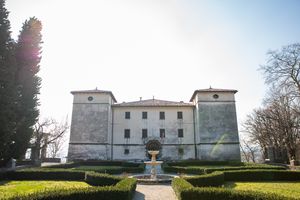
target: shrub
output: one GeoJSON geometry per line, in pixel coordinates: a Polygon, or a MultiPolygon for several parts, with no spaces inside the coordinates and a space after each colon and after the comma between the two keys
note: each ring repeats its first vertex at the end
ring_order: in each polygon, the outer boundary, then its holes
{"type": "Polygon", "coordinates": [[[224,172],[224,176],[226,181],[299,181],[300,179],[300,172],[298,171],[292,171],[272,170],[238,170],[236,171],[228,171],[224,172]]]}
{"type": "Polygon", "coordinates": [[[22,195],[10,198],[10,200],[15,200],[19,199],[24,200],[71,200],[69,199],[84,200],[88,199],[91,200],[99,200],[97,199],[106,200],[117,200],[122,199],[127,200],[131,200],[134,191],[136,187],[136,180],[134,179],[125,178],[118,183],[114,186],[96,187],[84,188],[86,189],[80,188],[81,189],[76,188],[66,190],[60,189],[56,190],[55,192],[51,191],[45,191],[32,194],[28,195],[22,195]]]}
{"type": "Polygon", "coordinates": [[[117,184],[121,179],[121,178],[114,176],[103,174],[101,174],[93,172],[87,172],[85,176],[85,182],[93,186],[109,186],[117,184]]]}
{"type": "Polygon", "coordinates": [[[216,186],[222,186],[224,183],[224,173],[222,172],[213,172],[215,173],[203,175],[190,177],[185,177],[184,179],[193,185],[193,186],[198,187],[216,186]]]}
{"type": "Polygon", "coordinates": [[[183,160],[185,161],[171,162],[166,163],[170,166],[191,166],[200,165],[205,166],[209,165],[209,166],[213,165],[222,166],[226,165],[229,166],[243,166],[244,164],[244,163],[237,161],[213,161],[195,160],[183,160]]]}
{"type": "Polygon", "coordinates": [[[216,168],[206,168],[204,169],[205,173],[211,173],[217,171],[224,171],[241,170],[252,170],[256,169],[269,170],[286,170],[286,168],[281,166],[264,165],[244,165],[246,166],[236,167],[232,167],[216,168]]]}
{"type": "Polygon", "coordinates": [[[120,174],[124,172],[131,173],[140,173],[144,171],[144,167],[145,167],[144,163],[132,163],[120,161],[105,161],[93,160],[89,160],[87,161],[80,161],[64,164],[58,165],[54,165],[41,168],[44,169],[55,169],[53,168],[59,169],[57,168],[63,169],[74,168],[80,166],[120,166],[120,168],[109,168],[94,170],[93,171],[100,173],[116,174],[120,174]]]}
{"type": "Polygon", "coordinates": [[[65,171],[11,171],[0,173],[0,180],[84,180],[85,176],[85,172],[75,171],[69,171],[63,170],[65,171]]]}
{"type": "Polygon", "coordinates": [[[180,199],[183,200],[220,200],[224,199],[229,200],[295,200],[298,198],[290,198],[283,196],[275,194],[257,192],[253,191],[242,191],[211,187],[209,188],[204,188],[198,187],[200,188],[193,188],[185,190],[184,189],[181,193],[180,199]]]}
{"type": "Polygon", "coordinates": [[[174,166],[169,166],[169,164],[165,163],[162,164],[162,170],[163,168],[164,172],[175,173],[183,173],[196,174],[200,175],[205,173],[205,172],[203,168],[193,167],[174,166]]]}
{"type": "Polygon", "coordinates": [[[162,164],[162,168],[165,172],[176,173],[181,173],[198,174],[198,175],[211,173],[215,171],[222,171],[237,170],[258,169],[263,169],[280,170],[284,170],[287,168],[280,166],[276,166],[264,164],[259,164],[245,163],[229,161],[198,161],[194,160],[192,161],[170,162],[164,163],[162,164]],[[211,166],[209,165],[214,165],[217,167],[207,167],[207,168],[204,166],[211,166]],[[224,165],[228,165],[224,167],[220,167],[224,165]],[[198,165],[199,167],[196,166],[198,165]]]}
{"type": "Polygon", "coordinates": [[[179,200],[219,200],[223,199],[230,200],[294,200],[298,198],[289,198],[281,195],[264,193],[252,191],[241,191],[221,188],[209,187],[193,187],[190,183],[185,180],[181,178],[176,178],[172,180],[172,186],[179,200]]]}
{"type": "Polygon", "coordinates": [[[172,187],[175,193],[179,200],[181,199],[181,193],[186,190],[193,188],[193,185],[187,181],[181,178],[174,178],[171,183],[172,185],[172,187]]]}

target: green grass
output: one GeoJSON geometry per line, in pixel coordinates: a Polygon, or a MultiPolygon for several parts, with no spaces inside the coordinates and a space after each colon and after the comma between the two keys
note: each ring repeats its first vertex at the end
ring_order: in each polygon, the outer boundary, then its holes
{"type": "Polygon", "coordinates": [[[300,182],[226,182],[225,187],[226,188],[230,188],[236,190],[237,190],[258,191],[266,193],[274,193],[288,197],[300,197],[300,182]]]}
{"type": "Polygon", "coordinates": [[[76,181],[0,181],[0,199],[3,199],[15,196],[19,194],[29,194],[34,193],[39,191],[50,190],[54,190],[58,188],[60,189],[64,188],[68,189],[71,188],[84,188],[91,187],[91,186],[84,182],[76,181]]]}
{"type": "Polygon", "coordinates": [[[112,169],[122,169],[122,167],[120,166],[77,166],[79,167],[70,168],[73,170],[88,171],[95,171],[99,170],[112,169]]]}

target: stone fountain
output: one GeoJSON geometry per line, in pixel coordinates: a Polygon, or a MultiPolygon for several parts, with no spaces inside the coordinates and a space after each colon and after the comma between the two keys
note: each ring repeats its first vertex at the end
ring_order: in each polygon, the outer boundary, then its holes
{"type": "Polygon", "coordinates": [[[148,151],[148,152],[151,156],[151,161],[147,161],[143,162],[147,165],[150,165],[151,167],[151,175],[150,179],[154,180],[155,182],[157,179],[157,172],[156,167],[157,165],[161,165],[162,163],[162,161],[158,161],[157,162],[156,157],[159,153],[159,151],[148,151]]]}
{"type": "Polygon", "coordinates": [[[158,161],[157,162],[156,157],[159,153],[159,151],[155,150],[151,150],[147,152],[151,155],[151,161],[144,161],[145,164],[151,166],[150,174],[146,174],[134,175],[131,177],[137,178],[137,179],[139,183],[150,184],[166,183],[170,183],[172,179],[172,178],[177,177],[173,175],[161,174],[157,174],[157,166],[159,166],[164,162],[160,161],[158,161]]]}

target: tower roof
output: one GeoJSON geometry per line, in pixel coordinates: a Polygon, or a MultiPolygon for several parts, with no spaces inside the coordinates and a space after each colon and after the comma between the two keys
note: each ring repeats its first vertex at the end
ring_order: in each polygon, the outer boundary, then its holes
{"type": "Polygon", "coordinates": [[[114,106],[121,107],[155,107],[164,106],[168,107],[187,106],[193,106],[193,104],[189,103],[180,102],[170,101],[154,99],[150,99],[146,100],[143,100],[130,102],[126,102],[112,105],[114,106]]]}
{"type": "Polygon", "coordinates": [[[83,93],[88,94],[93,94],[98,93],[98,94],[100,93],[109,94],[112,98],[114,101],[114,102],[118,102],[117,101],[114,96],[112,92],[111,91],[101,90],[96,89],[92,90],[83,90],[75,91],[71,91],[71,94],[74,94],[72,95],[77,94],[83,93]]]}
{"type": "Polygon", "coordinates": [[[213,92],[219,92],[234,93],[234,94],[239,91],[232,89],[219,89],[213,88],[209,88],[207,89],[201,89],[195,90],[190,100],[191,103],[195,97],[197,93],[213,92]]]}

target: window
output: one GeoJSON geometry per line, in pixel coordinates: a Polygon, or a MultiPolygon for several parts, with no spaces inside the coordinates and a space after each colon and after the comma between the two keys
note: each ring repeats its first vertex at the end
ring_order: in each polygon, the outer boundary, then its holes
{"type": "Polygon", "coordinates": [[[178,129],[178,136],[179,138],[183,138],[183,129],[178,129]]]}
{"type": "Polygon", "coordinates": [[[125,119],[130,119],[130,112],[125,112],[125,119]]]}
{"type": "Polygon", "coordinates": [[[164,120],[165,118],[165,112],[160,112],[159,114],[159,118],[160,120],[164,120]]]}
{"type": "Polygon", "coordinates": [[[147,137],[148,133],[147,135],[147,129],[142,129],[142,138],[147,138],[148,136],[147,137]]]}
{"type": "Polygon", "coordinates": [[[92,95],[91,97],[90,95],[88,98],[88,101],[92,101],[93,99],[92,95]]]}
{"type": "Polygon", "coordinates": [[[165,138],[165,129],[160,129],[160,138],[165,138]]]}
{"type": "Polygon", "coordinates": [[[147,119],[147,112],[142,112],[142,119],[147,119]]]}
{"type": "Polygon", "coordinates": [[[125,129],[124,132],[124,138],[130,138],[130,129],[125,129]]]}
{"type": "Polygon", "coordinates": [[[214,99],[218,99],[219,97],[219,95],[218,94],[214,94],[213,97],[214,99]]]}
{"type": "Polygon", "coordinates": [[[177,119],[183,119],[183,115],[182,111],[178,111],[177,114],[177,119]]]}
{"type": "Polygon", "coordinates": [[[124,149],[124,154],[129,154],[129,149],[124,149]]]}

